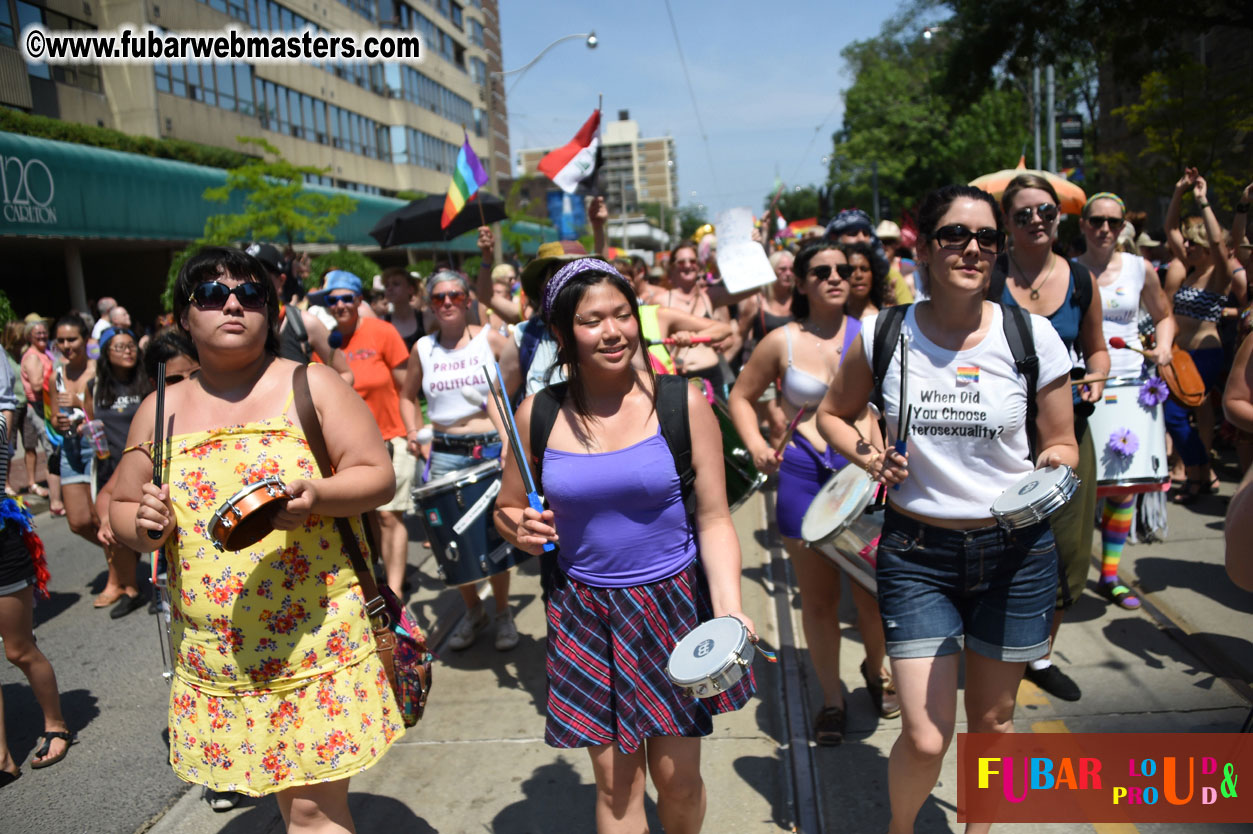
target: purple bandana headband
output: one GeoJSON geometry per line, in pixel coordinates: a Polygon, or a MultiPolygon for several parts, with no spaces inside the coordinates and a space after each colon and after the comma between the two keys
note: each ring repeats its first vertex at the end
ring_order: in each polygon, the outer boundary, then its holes
{"type": "Polygon", "coordinates": [[[610,264],[595,257],[586,257],[571,261],[558,270],[548,282],[544,290],[542,308],[546,317],[550,314],[557,295],[570,279],[579,274],[589,271],[613,275],[625,281],[621,274],[610,264]]]}

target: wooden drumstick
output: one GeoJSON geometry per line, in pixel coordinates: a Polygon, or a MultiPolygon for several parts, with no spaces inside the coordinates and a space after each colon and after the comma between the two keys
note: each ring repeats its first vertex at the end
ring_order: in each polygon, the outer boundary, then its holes
{"type": "Polygon", "coordinates": [[[1150,359],[1154,358],[1148,351],[1128,345],[1124,339],[1118,336],[1109,338],[1109,345],[1117,349],[1126,349],[1134,351],[1150,359]]]}
{"type": "Polygon", "coordinates": [[[781,459],[784,449],[790,441],[794,433],[796,428],[808,409],[803,406],[792,419],[789,423],[784,435],[779,442],[775,445],[774,450],[776,460],[781,459]]]}
{"type": "Polygon", "coordinates": [[[1077,386],[1091,384],[1091,383],[1107,381],[1111,379],[1115,379],[1116,377],[1105,376],[1107,377],[1097,377],[1080,379],[1071,381],[1071,386],[1077,386]]]}
{"type": "MultiPolygon", "coordinates": [[[[157,367],[157,395],[153,445],[153,484],[159,488],[162,486],[163,478],[162,465],[164,454],[164,440],[163,435],[165,383],[165,361],[160,361],[157,367]]],[[[153,540],[160,539],[163,534],[163,530],[154,530],[150,529],[147,536],[153,540]]]]}

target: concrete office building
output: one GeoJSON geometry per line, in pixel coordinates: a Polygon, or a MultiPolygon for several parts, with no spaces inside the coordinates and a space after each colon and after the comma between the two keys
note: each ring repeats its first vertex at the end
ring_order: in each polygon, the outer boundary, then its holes
{"type": "Polygon", "coordinates": [[[0,105],[70,121],[113,128],[129,134],[182,139],[240,150],[237,135],[260,136],[275,145],[290,162],[330,169],[317,183],[386,196],[399,190],[444,191],[462,141],[462,124],[468,130],[472,145],[492,174],[508,174],[510,154],[503,88],[487,83],[491,73],[502,70],[498,0],[332,0],[0,0],[0,105]],[[51,29],[112,30],[124,22],[176,32],[215,30],[231,25],[261,31],[298,31],[307,27],[326,32],[395,29],[418,33],[424,53],[422,62],[346,63],[332,60],[302,63],[113,65],[71,66],[25,65],[15,41],[22,29],[33,22],[51,29]]]}
{"type": "MultiPolygon", "coordinates": [[[[630,119],[628,110],[619,110],[617,122],[602,122],[602,169],[600,175],[600,185],[612,214],[635,213],[640,203],[660,203],[668,212],[678,206],[677,164],[673,137],[641,138],[639,125],[630,119]]],[[[518,150],[519,175],[538,174],[538,162],[553,148],[518,150]]]]}

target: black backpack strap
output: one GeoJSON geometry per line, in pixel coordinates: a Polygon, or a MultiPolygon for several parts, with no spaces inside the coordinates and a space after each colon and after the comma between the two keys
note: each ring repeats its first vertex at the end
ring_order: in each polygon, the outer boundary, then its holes
{"type": "Polygon", "coordinates": [[[289,305],[286,309],[286,315],[292,331],[300,345],[300,350],[304,354],[306,362],[311,359],[313,354],[307,330],[303,322],[302,311],[298,308],[289,305]]]}
{"type": "Polygon", "coordinates": [[[675,467],[679,477],[681,493],[685,508],[689,516],[694,515],[696,474],[692,465],[692,447],[688,409],[688,380],[676,375],[657,375],[656,380],[657,389],[656,404],[661,432],[674,459],[675,467]]]}
{"type": "Polygon", "coordinates": [[[1034,463],[1036,456],[1036,421],[1038,413],[1037,392],[1039,372],[1039,359],[1035,349],[1030,314],[1018,306],[1001,305],[1003,317],[1003,328],[1018,373],[1024,377],[1027,389],[1027,399],[1026,422],[1029,444],[1029,459],[1034,463]]]}
{"type": "Polygon", "coordinates": [[[531,410],[529,434],[530,445],[531,467],[537,491],[543,495],[542,467],[548,439],[554,426],[567,392],[568,384],[562,383],[541,389],[534,397],[531,410]]]}
{"type": "Polygon", "coordinates": [[[1072,260],[1068,261],[1074,286],[1074,290],[1081,316],[1086,315],[1094,298],[1094,282],[1090,270],[1085,266],[1072,260]]]}
{"type": "Polygon", "coordinates": [[[884,408],[882,386],[891,362],[907,310],[912,305],[895,305],[882,309],[876,319],[873,340],[872,370],[873,374],[873,388],[871,394],[871,401],[882,415],[884,408]]]}
{"type": "Polygon", "coordinates": [[[1000,303],[1003,295],[1008,278],[1009,263],[1007,255],[1002,254],[995,260],[985,298],[995,303],[1000,303]]]}

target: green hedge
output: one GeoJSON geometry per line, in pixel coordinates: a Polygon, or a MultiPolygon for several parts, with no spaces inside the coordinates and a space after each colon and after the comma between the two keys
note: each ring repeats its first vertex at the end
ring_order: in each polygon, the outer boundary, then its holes
{"type": "Polygon", "coordinates": [[[223,169],[237,167],[253,157],[237,151],[198,144],[182,140],[134,136],[111,129],[62,121],[46,117],[26,114],[6,108],[0,108],[0,130],[13,133],[110,149],[223,169]]]}

